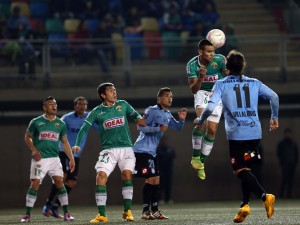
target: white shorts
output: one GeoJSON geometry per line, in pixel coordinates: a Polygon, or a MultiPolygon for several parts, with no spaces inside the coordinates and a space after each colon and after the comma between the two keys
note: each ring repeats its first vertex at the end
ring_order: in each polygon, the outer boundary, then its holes
{"type": "MultiPolygon", "coordinates": [[[[209,96],[210,92],[202,90],[200,90],[195,94],[194,95],[194,104],[195,110],[198,108],[205,108],[207,105],[209,100],[209,96]]],[[[220,101],[213,111],[211,115],[206,119],[209,121],[210,121],[214,122],[219,123],[222,113],[222,102],[220,101]]]]}
{"type": "Polygon", "coordinates": [[[134,170],[136,160],[133,149],[132,147],[126,147],[124,148],[117,148],[107,149],[100,152],[98,160],[95,166],[95,168],[97,172],[102,171],[106,173],[107,177],[111,174],[117,164],[118,164],[120,171],[129,170],[133,172],[134,170]]]}
{"type": "Polygon", "coordinates": [[[33,158],[31,162],[30,175],[30,179],[40,179],[40,184],[46,175],[47,173],[50,177],[54,176],[58,176],[63,177],[63,174],[62,165],[59,157],[54,157],[50,158],[43,158],[39,161],[35,161],[33,158]]]}

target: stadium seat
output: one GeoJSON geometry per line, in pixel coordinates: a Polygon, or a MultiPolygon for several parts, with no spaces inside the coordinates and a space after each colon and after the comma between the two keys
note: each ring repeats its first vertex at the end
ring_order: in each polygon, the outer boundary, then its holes
{"type": "Polygon", "coordinates": [[[12,11],[15,6],[19,6],[21,11],[21,15],[28,18],[30,17],[30,11],[28,3],[24,2],[12,2],[10,6],[11,11],[12,13],[12,11]]]}
{"type": "Polygon", "coordinates": [[[65,19],[64,22],[64,28],[67,33],[72,33],[76,32],[80,23],[80,20],[78,19],[65,19]]]}
{"type": "Polygon", "coordinates": [[[162,57],[161,56],[162,44],[161,40],[161,36],[159,32],[144,32],[143,36],[144,40],[144,43],[146,47],[147,53],[147,57],[151,59],[158,58],[162,57]]]}
{"type": "Polygon", "coordinates": [[[0,2],[0,15],[2,15],[6,17],[7,18],[9,17],[11,13],[10,8],[10,3],[0,2]]]}
{"type": "Polygon", "coordinates": [[[69,50],[67,44],[67,39],[65,34],[59,33],[52,33],[48,35],[49,47],[50,45],[50,51],[53,56],[60,57],[68,57],[69,55],[69,50]]]}
{"type": "Polygon", "coordinates": [[[59,19],[47,19],[46,22],[46,29],[47,33],[62,33],[66,32],[64,30],[64,26],[61,20],[59,19]]]}
{"type": "Polygon", "coordinates": [[[31,14],[31,18],[40,18],[47,19],[48,17],[48,12],[49,10],[48,3],[42,2],[30,2],[29,6],[31,14]]]}
{"type": "Polygon", "coordinates": [[[126,33],[125,35],[124,33],[124,38],[125,42],[129,44],[131,52],[131,59],[134,60],[142,59],[143,55],[143,44],[142,35],[139,33],[126,33]]]}
{"type": "Polygon", "coordinates": [[[180,47],[180,42],[179,44],[180,39],[179,34],[176,32],[168,31],[164,31],[162,35],[164,50],[164,56],[168,59],[177,59],[179,58],[181,54],[180,47]]]}
{"type": "Polygon", "coordinates": [[[119,33],[112,33],[112,38],[116,47],[116,54],[117,60],[122,60],[123,58],[123,53],[124,43],[123,36],[119,33]]]}
{"type": "Polygon", "coordinates": [[[98,19],[87,19],[86,21],[87,27],[89,32],[91,33],[97,30],[98,27],[100,22],[98,19]]]}
{"type": "Polygon", "coordinates": [[[141,27],[142,27],[144,32],[159,31],[159,25],[157,19],[153,17],[142,17],[141,20],[141,27]]]}

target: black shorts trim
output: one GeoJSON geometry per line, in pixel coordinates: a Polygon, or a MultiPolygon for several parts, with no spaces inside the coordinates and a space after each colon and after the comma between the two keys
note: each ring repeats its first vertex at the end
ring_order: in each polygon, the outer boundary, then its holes
{"type": "Polygon", "coordinates": [[[78,179],[78,175],[80,159],[81,158],[75,157],[74,156],[75,166],[76,164],[75,169],[71,174],[69,167],[69,159],[65,152],[60,151],[59,154],[59,158],[60,158],[63,170],[64,173],[67,174],[66,177],[67,180],[72,180],[76,181],[78,179]]]}
{"type": "Polygon", "coordinates": [[[134,174],[137,177],[147,178],[152,177],[159,176],[159,174],[157,158],[152,156],[151,154],[143,153],[135,153],[136,161],[135,169],[134,174]]]}
{"type": "Polygon", "coordinates": [[[242,168],[251,168],[251,165],[260,161],[261,157],[259,151],[259,147],[260,139],[255,139],[257,140],[244,140],[240,141],[234,140],[229,140],[229,148],[230,158],[233,170],[238,170],[242,168]]]}

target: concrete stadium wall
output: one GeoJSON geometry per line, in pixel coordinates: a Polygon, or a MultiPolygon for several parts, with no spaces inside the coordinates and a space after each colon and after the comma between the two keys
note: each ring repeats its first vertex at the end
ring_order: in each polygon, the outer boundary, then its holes
{"type": "MultiPolygon", "coordinates": [[[[199,180],[190,165],[191,151],[191,134],[193,126],[191,120],[188,120],[182,132],[177,132],[170,130],[166,133],[169,139],[170,145],[176,149],[177,156],[175,160],[173,179],[173,200],[176,202],[187,202],[221,200],[240,200],[240,194],[239,181],[232,173],[231,166],[228,157],[228,146],[225,138],[224,125],[221,121],[214,149],[206,164],[207,179],[204,182],[199,180]]],[[[0,159],[1,176],[0,187],[0,195],[1,203],[0,208],[21,207],[25,207],[25,195],[30,182],[29,179],[30,153],[23,140],[27,125],[12,125],[10,126],[1,126],[0,132],[2,148],[2,153],[0,159]]],[[[268,130],[269,119],[262,119],[263,131],[263,143],[265,159],[263,166],[263,185],[268,192],[278,194],[281,175],[279,165],[276,156],[276,144],[282,137],[284,128],[289,127],[294,131],[294,137],[298,137],[299,133],[300,121],[296,118],[286,118],[280,120],[280,129],[271,134],[268,130]]],[[[97,160],[100,146],[100,142],[95,131],[90,131],[86,147],[81,159],[78,186],[70,193],[70,205],[96,205],[94,196],[95,184],[95,173],[94,166],[97,160]]],[[[118,204],[122,203],[121,187],[121,181],[119,169],[117,167],[109,179],[108,184],[108,204],[118,204]]],[[[38,193],[38,198],[35,207],[41,207],[45,202],[51,183],[49,177],[46,177],[38,193]]],[[[134,181],[134,204],[141,204],[142,198],[142,189],[143,179],[136,178],[134,181]]],[[[298,165],[294,187],[295,197],[299,198],[300,194],[299,190],[300,184],[299,176],[300,174],[300,168],[298,165]]],[[[130,124],[132,132],[132,139],[135,140],[137,136],[134,123],[130,124]]]]}

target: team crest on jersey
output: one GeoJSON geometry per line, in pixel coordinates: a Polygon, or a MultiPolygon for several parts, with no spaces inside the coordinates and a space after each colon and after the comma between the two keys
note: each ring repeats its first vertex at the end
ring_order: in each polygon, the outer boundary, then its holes
{"type": "Polygon", "coordinates": [[[44,131],[40,133],[39,136],[39,140],[47,140],[54,141],[58,141],[59,137],[59,133],[48,131],[44,131]]]}
{"type": "Polygon", "coordinates": [[[112,118],[104,121],[103,123],[103,127],[106,129],[110,129],[118,127],[124,126],[125,122],[124,116],[122,116],[120,117],[112,118]]]}
{"type": "Polygon", "coordinates": [[[122,106],[116,106],[116,109],[117,111],[121,111],[122,110],[122,106]]]}
{"type": "Polygon", "coordinates": [[[213,61],[211,64],[211,67],[215,69],[219,66],[218,65],[217,63],[213,61]]]}
{"type": "Polygon", "coordinates": [[[55,127],[58,128],[60,128],[60,124],[59,123],[55,123],[55,127]]]}

